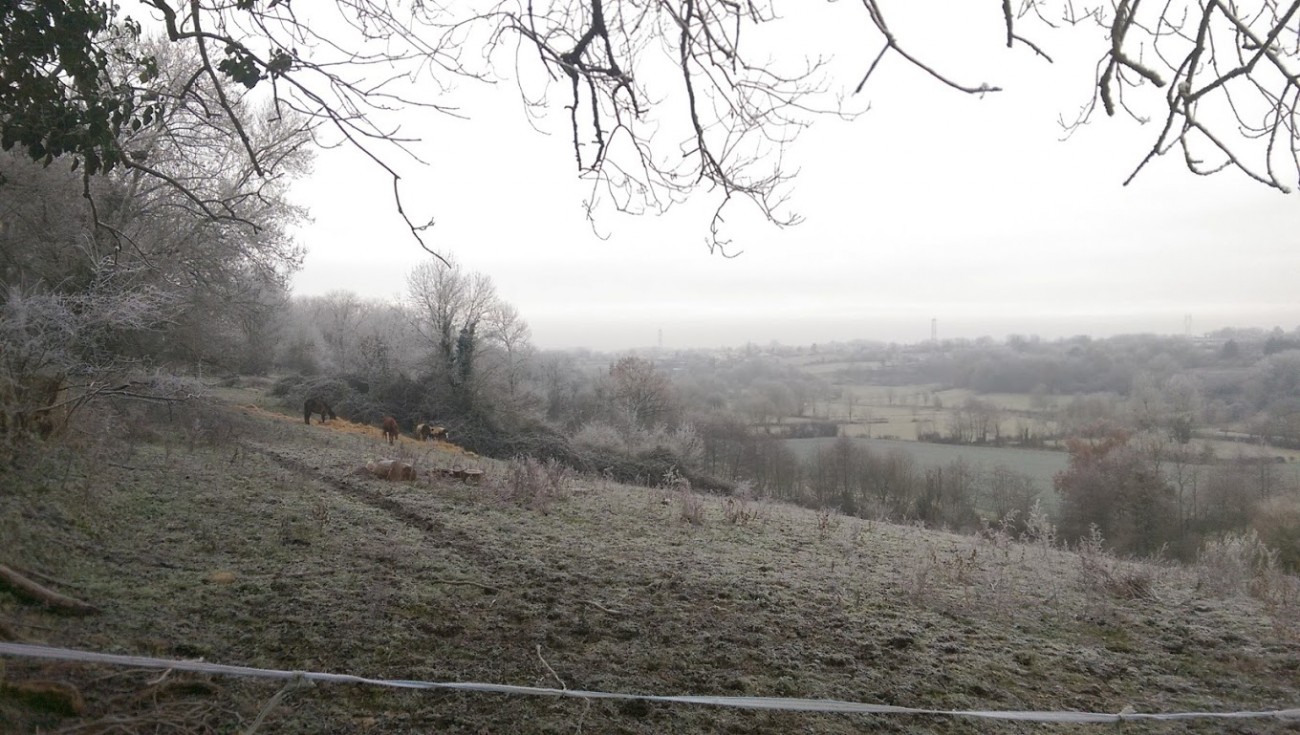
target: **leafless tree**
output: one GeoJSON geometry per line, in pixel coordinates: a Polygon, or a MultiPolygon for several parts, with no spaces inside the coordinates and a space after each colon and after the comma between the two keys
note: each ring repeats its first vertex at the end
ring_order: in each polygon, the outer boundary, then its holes
{"type": "Polygon", "coordinates": [[[79,294],[50,293],[47,289],[0,284],[0,435],[10,441],[31,427],[29,420],[62,406],[64,419],[90,398],[108,393],[123,394],[131,392],[119,387],[130,364],[114,346],[125,334],[155,327],[171,309],[172,296],[151,287],[121,291],[114,283],[98,282],[79,294]]]}
{"type": "Polygon", "coordinates": [[[530,341],[531,331],[526,321],[522,319],[516,307],[499,299],[488,311],[485,318],[483,336],[488,346],[498,353],[498,358],[495,362],[503,379],[507,399],[513,403],[519,398],[521,388],[533,351],[530,341]]]}
{"type": "Polygon", "coordinates": [[[423,263],[408,275],[408,305],[415,318],[415,327],[429,348],[443,363],[442,367],[450,374],[454,359],[457,339],[462,330],[476,330],[486,319],[498,302],[496,291],[490,277],[480,273],[469,272],[460,268],[449,254],[442,259],[423,263]]]}
{"type": "MultiPolygon", "coordinates": [[[[264,369],[289,276],[301,257],[286,230],[303,213],[284,199],[287,176],[306,167],[308,139],[291,120],[252,123],[245,130],[246,142],[262,155],[278,159],[279,176],[255,177],[228,119],[204,107],[203,100],[213,89],[185,76],[196,68],[185,60],[184,49],[161,46],[157,70],[157,90],[177,90],[164,107],[165,126],[144,127],[124,137],[138,161],[148,161],[148,168],[119,168],[88,178],[60,166],[43,166],[10,153],[0,154],[0,323],[0,382],[19,387],[34,378],[64,376],[72,395],[61,403],[98,395],[150,365],[175,360],[214,361],[233,369],[264,369]]],[[[231,110],[256,117],[251,100],[227,99],[231,110]]],[[[0,409],[23,400],[11,390],[0,397],[0,409]]]]}
{"type": "Polygon", "coordinates": [[[611,365],[608,372],[607,397],[611,409],[622,430],[649,429],[676,424],[680,411],[671,381],[649,360],[634,356],[626,356],[611,365]]]}
{"type": "Polygon", "coordinates": [[[363,315],[364,305],[359,297],[351,292],[339,290],[311,300],[311,308],[314,314],[314,319],[326,347],[326,354],[340,373],[349,373],[356,369],[360,360],[360,325],[363,315]]]}
{"type": "MultiPolygon", "coordinates": [[[[1190,171],[1203,176],[1233,167],[1262,184],[1290,192],[1300,168],[1300,131],[1295,110],[1300,93],[1299,3],[1262,0],[1242,3],[1230,2],[1166,3],[1142,8],[1140,0],[1122,0],[1116,3],[1097,3],[1079,7],[1067,1],[1059,17],[1068,23],[1091,22],[1105,28],[1110,45],[1098,59],[1095,97],[1068,126],[1071,130],[1093,118],[1098,102],[1108,117],[1123,113],[1143,122],[1155,119],[1160,125],[1150,150],[1125,182],[1131,180],[1156,157],[1176,151],[1190,171]],[[1141,92],[1159,90],[1156,100],[1141,92]]],[[[1040,13],[1042,4],[1031,1],[1025,7],[1040,13]]]]}
{"type": "MultiPolygon", "coordinates": [[[[286,161],[278,148],[259,145],[254,128],[285,119],[327,144],[353,144],[391,175],[398,210],[417,237],[432,222],[407,211],[400,195],[401,176],[384,147],[410,148],[420,135],[395,114],[419,109],[458,116],[453,89],[459,81],[514,82],[527,109],[536,114],[563,105],[577,172],[592,183],[589,212],[606,203],[629,212],[659,212],[702,188],[717,197],[709,244],[724,247],[723,207],[737,199],[751,201],[762,215],[779,226],[799,221],[787,205],[791,168],[785,156],[789,143],[820,113],[850,115],[865,108],[869,82],[900,61],[957,92],[982,95],[999,91],[997,84],[967,79],[969,64],[936,57],[917,39],[967,31],[940,9],[919,26],[898,21],[913,9],[876,0],[835,8],[834,27],[813,35],[791,32],[816,6],[767,0],[472,0],[456,4],[366,0],[303,6],[279,0],[141,0],[173,46],[183,47],[200,62],[180,88],[161,87],[173,106],[201,86],[212,92],[206,108],[239,141],[251,178],[273,178],[286,161]],[[846,79],[828,64],[841,43],[879,49],[869,63],[846,79]],[[239,105],[243,93],[255,88],[270,102],[266,114],[239,105]]],[[[1300,93],[1300,4],[1267,0],[1142,3],[1138,0],[1004,0],[981,5],[1001,29],[997,41],[1032,63],[1052,63],[1054,42],[1081,37],[1095,51],[1096,73],[1091,98],[1065,126],[1073,130],[1102,113],[1158,121],[1150,149],[1132,171],[1134,176],[1160,155],[1176,152],[1197,175],[1233,168],[1270,187],[1289,191],[1300,171],[1296,106],[1300,93]]],[[[196,178],[170,173],[127,143],[121,152],[124,166],[178,186],[194,208],[217,220],[238,221],[196,178]]],[[[107,83],[138,87],[141,104],[155,105],[160,88],[140,54],[127,54],[104,70],[107,83]]],[[[106,34],[104,45],[127,43],[131,34],[106,34]]]]}
{"type": "Polygon", "coordinates": [[[981,473],[979,485],[983,503],[995,520],[999,520],[1014,517],[1020,525],[1025,522],[1038,494],[1034,481],[1031,477],[1015,471],[1002,464],[998,464],[981,473]]]}

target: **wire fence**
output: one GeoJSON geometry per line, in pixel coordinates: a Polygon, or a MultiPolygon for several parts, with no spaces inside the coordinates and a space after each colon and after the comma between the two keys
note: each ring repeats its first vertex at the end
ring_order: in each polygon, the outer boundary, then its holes
{"type": "Polygon", "coordinates": [[[561,689],[488,683],[377,679],[348,674],[279,670],[209,663],[204,661],[169,659],[111,654],[39,645],[0,642],[0,655],[28,658],[69,661],[137,668],[182,671],[219,675],[280,680],[367,685],[403,689],[464,691],[529,696],[559,697],[592,700],[619,700],[714,706],[753,710],[884,715],[925,715],[1058,723],[1110,723],[1147,720],[1165,721],[1201,719],[1221,720],[1262,719],[1300,721],[1300,708],[1259,711],[1147,713],[1126,710],[1118,713],[1071,711],[951,710],[896,706],[822,699],[642,694],[561,689]]]}

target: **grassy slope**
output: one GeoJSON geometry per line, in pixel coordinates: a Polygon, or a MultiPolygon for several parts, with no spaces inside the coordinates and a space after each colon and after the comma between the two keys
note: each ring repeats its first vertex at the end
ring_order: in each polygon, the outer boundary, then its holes
{"type": "MultiPolygon", "coordinates": [[[[75,458],[52,452],[31,473],[0,475],[0,561],[43,571],[71,585],[63,589],[103,606],[103,615],[57,618],[0,591],[0,622],[27,642],[266,667],[341,672],[377,677],[472,681],[650,693],[819,697],[942,709],[1231,710],[1300,707],[1299,602],[1268,606],[1251,597],[1198,594],[1190,571],[1101,560],[1086,566],[1075,553],[866,522],[758,502],[741,509],[720,498],[702,497],[702,523],[685,522],[683,495],[577,479],[548,502],[519,502],[498,465],[480,488],[426,479],[389,484],[353,474],[355,467],[389,452],[374,429],[311,426],[253,410],[230,416],[214,407],[204,428],[176,437],[86,448],[75,458]],[[1134,597],[1110,581],[1147,580],[1152,594],[1134,597]]],[[[1043,726],[941,717],[878,717],[751,712],[697,706],[579,701],[463,693],[409,693],[329,684],[293,694],[270,714],[262,732],[824,732],[1042,732],[1043,726]]],[[[0,695],[0,732],[66,727],[70,731],[229,732],[248,725],[279,687],[270,683],[0,659],[7,681],[55,680],[77,685],[87,702],[83,717],[59,719],[0,695]]],[[[400,450],[428,467],[474,460],[406,442],[400,450]]],[[[1224,722],[1143,726],[1143,732],[1223,732],[1224,722]]],[[[1294,732],[1296,723],[1242,722],[1240,732],[1294,732]]],[[[1051,731],[1096,731],[1097,725],[1051,731]]]]}

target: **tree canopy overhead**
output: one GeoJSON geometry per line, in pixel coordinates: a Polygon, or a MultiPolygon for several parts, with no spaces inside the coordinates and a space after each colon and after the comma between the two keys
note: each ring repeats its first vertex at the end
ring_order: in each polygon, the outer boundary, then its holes
{"type": "MultiPolygon", "coordinates": [[[[270,106],[255,114],[290,118],[327,141],[355,145],[392,175],[399,210],[417,237],[423,226],[402,204],[390,146],[404,147],[421,137],[394,113],[419,108],[473,116],[474,109],[454,109],[449,89],[463,80],[515,83],[525,108],[535,112],[562,106],[567,117],[576,171],[593,186],[589,208],[604,203],[626,212],[658,212],[701,190],[717,201],[710,244],[725,244],[718,230],[724,205],[745,199],[778,226],[798,221],[786,205],[792,173],[784,156],[788,144],[820,114],[852,115],[886,61],[911,65],[958,93],[995,93],[998,86],[963,78],[969,69],[915,50],[923,33],[950,33],[940,2],[927,26],[894,23],[908,4],[869,0],[837,8],[856,46],[878,50],[851,79],[836,78],[828,64],[843,28],[794,43],[789,29],[811,6],[775,0],[484,0],[453,4],[359,0],[303,6],[287,0],[144,0],[129,14],[102,0],[0,0],[0,143],[44,162],[67,157],[88,175],[119,166],[149,169],[126,141],[137,129],[167,125],[162,111],[190,89],[161,86],[155,54],[140,36],[154,27],[170,42],[188,47],[199,60],[189,80],[215,91],[209,113],[227,118],[257,176],[273,175],[280,161],[250,143],[251,106],[235,102],[249,92],[265,96],[270,106]]],[[[1134,165],[1129,181],[1157,156],[1174,152],[1195,175],[1235,169],[1265,186],[1289,192],[1300,176],[1296,106],[1300,93],[1300,2],[1076,2],[1072,0],[1006,0],[985,3],[988,15],[999,20],[997,42],[1035,65],[1052,63],[1054,42],[1066,28],[1089,29],[1096,69],[1092,90],[1081,89],[1082,113],[1066,127],[1082,125],[1100,113],[1154,123],[1135,132],[1150,139],[1149,153],[1134,165]]]]}

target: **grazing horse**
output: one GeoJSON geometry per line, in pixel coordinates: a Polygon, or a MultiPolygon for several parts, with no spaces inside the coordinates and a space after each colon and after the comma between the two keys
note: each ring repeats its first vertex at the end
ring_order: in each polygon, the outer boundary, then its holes
{"type": "Polygon", "coordinates": [[[320,414],[322,424],[329,419],[336,419],[337,417],[330,406],[322,399],[318,397],[310,397],[305,401],[304,408],[304,422],[309,425],[312,414],[320,414]]]}
{"type": "Polygon", "coordinates": [[[448,432],[444,427],[436,426],[427,423],[423,423],[416,427],[416,436],[421,441],[425,441],[433,439],[447,440],[449,436],[448,432]]]}
{"type": "Polygon", "coordinates": [[[389,444],[393,444],[400,435],[400,431],[399,426],[395,418],[391,416],[388,416],[383,419],[382,426],[382,431],[389,444]]]}

